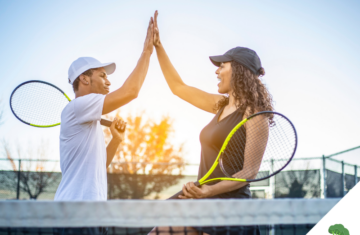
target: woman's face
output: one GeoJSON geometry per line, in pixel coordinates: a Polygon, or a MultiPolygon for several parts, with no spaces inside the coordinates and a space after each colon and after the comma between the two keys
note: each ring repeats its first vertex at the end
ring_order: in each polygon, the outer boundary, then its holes
{"type": "Polygon", "coordinates": [[[231,84],[232,69],[231,68],[231,62],[224,62],[226,63],[221,63],[220,67],[216,70],[217,77],[219,81],[218,86],[218,91],[220,94],[224,94],[228,93],[228,94],[232,91],[231,84]]]}

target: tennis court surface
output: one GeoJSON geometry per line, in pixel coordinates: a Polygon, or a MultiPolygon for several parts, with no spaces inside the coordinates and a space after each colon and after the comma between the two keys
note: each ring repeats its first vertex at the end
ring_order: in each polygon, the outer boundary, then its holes
{"type": "Polygon", "coordinates": [[[173,231],[178,226],[198,227],[198,231],[204,228],[208,231],[213,231],[213,234],[242,234],[249,226],[258,225],[262,235],[272,234],[295,235],[305,234],[341,199],[310,199],[242,200],[231,199],[227,200],[213,199],[215,200],[170,200],[166,201],[154,200],[112,200],[104,202],[91,202],[87,201],[71,202],[37,201],[22,201],[14,200],[0,201],[0,234],[57,234],[65,227],[71,229],[65,230],[71,234],[89,234],[88,229],[73,229],[75,228],[106,227],[107,234],[147,234],[154,226],[161,226],[154,234],[196,234],[189,233],[190,229],[184,228],[180,231],[173,231]]]}

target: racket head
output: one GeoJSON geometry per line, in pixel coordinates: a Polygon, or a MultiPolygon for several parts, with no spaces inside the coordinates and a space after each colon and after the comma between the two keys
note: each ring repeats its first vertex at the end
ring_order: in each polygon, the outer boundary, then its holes
{"type": "Polygon", "coordinates": [[[18,85],[13,91],[10,97],[10,107],[12,112],[17,119],[26,124],[37,127],[51,127],[60,125],[61,113],[64,108],[71,100],[61,89],[50,83],[38,80],[30,80],[18,85]]]}
{"type": "Polygon", "coordinates": [[[270,111],[265,111],[254,114],[248,117],[246,122],[239,126],[229,139],[226,146],[219,159],[220,170],[229,178],[240,178],[235,175],[252,175],[256,174],[256,176],[245,180],[251,182],[263,180],[273,176],[281,171],[290,163],[294,156],[297,148],[297,135],[295,127],[287,117],[279,113],[270,111]],[[254,174],[254,168],[257,168],[254,174]]]}

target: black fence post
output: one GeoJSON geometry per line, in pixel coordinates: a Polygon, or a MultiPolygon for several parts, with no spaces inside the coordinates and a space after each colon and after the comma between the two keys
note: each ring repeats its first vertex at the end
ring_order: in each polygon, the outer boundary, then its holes
{"type": "MultiPolygon", "coordinates": [[[[272,195],[272,199],[275,199],[276,191],[276,184],[275,177],[271,177],[269,183],[269,184],[271,187],[272,195]]],[[[271,175],[274,171],[274,159],[271,159],[271,173],[270,171],[271,175]]]]}
{"type": "Polygon", "coordinates": [[[17,185],[17,197],[16,195],[17,200],[19,200],[20,192],[20,177],[21,171],[20,173],[21,169],[21,159],[17,160],[19,161],[18,170],[17,185]]]}
{"type": "Polygon", "coordinates": [[[345,194],[345,175],[344,164],[345,166],[344,161],[341,161],[342,167],[342,173],[341,177],[342,185],[342,195],[344,198],[345,194]]]}
{"type": "Polygon", "coordinates": [[[326,183],[326,163],[325,165],[326,160],[325,155],[322,156],[323,164],[323,194],[325,199],[327,196],[327,195],[326,188],[327,190],[326,183]]]}

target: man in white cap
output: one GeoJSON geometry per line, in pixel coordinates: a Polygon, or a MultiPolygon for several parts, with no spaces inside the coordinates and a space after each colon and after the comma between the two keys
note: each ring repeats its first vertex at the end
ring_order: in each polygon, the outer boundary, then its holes
{"type": "Polygon", "coordinates": [[[143,50],[136,67],[121,87],[113,92],[109,93],[109,89],[110,83],[107,76],[113,73],[116,67],[114,63],[107,63],[103,64],[91,57],[82,57],[73,62],[69,69],[69,81],[73,86],[76,98],[67,105],[62,112],[61,117],[60,146],[60,162],[62,174],[62,179],[55,196],[55,200],[60,201],[89,200],[103,201],[107,199],[107,177],[106,168],[111,162],[119,145],[123,138],[126,123],[121,120],[115,120],[112,124],[110,128],[113,137],[106,148],[103,133],[100,124],[101,116],[121,107],[137,97],[146,76],[151,55],[153,51],[153,21],[151,17],[143,50]]]}

